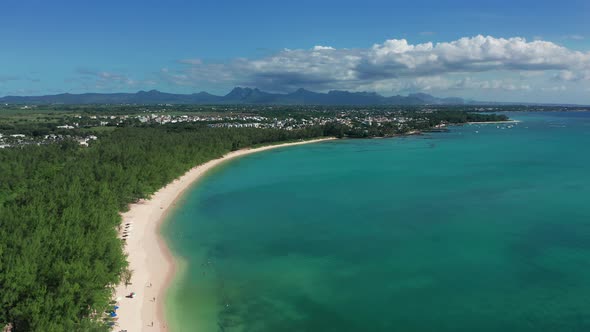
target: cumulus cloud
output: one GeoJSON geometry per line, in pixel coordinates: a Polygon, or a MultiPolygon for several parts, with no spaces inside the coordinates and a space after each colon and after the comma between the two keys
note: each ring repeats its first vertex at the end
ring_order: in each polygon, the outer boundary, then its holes
{"type": "Polygon", "coordinates": [[[107,71],[97,71],[84,68],[80,68],[76,71],[79,76],[75,78],[66,80],[66,82],[80,82],[87,90],[93,87],[99,89],[126,88],[133,88],[157,84],[157,82],[150,80],[138,80],[124,74],[107,71]]]}
{"type": "Polygon", "coordinates": [[[202,60],[197,58],[192,58],[194,59],[183,59],[179,60],[179,63],[191,65],[200,65],[204,62],[202,60]]]}
{"type": "Polygon", "coordinates": [[[336,49],[330,46],[325,46],[317,45],[315,46],[314,46],[313,50],[316,51],[330,50],[334,50],[336,49]]]}
{"type": "Polygon", "coordinates": [[[565,91],[567,90],[566,86],[562,85],[558,85],[560,86],[545,87],[541,88],[542,91],[549,92],[556,92],[565,91]]]}
{"type": "Polygon", "coordinates": [[[590,68],[586,69],[584,69],[576,71],[568,70],[564,70],[559,72],[555,77],[557,80],[564,81],[577,81],[586,80],[590,81],[590,68]]]}
{"type": "MultiPolygon", "coordinates": [[[[189,67],[160,73],[161,77],[174,84],[185,85],[196,85],[203,82],[230,83],[253,86],[276,91],[287,91],[302,87],[318,90],[337,89],[357,90],[363,87],[380,87],[379,91],[385,91],[414,84],[425,89],[448,85],[452,87],[458,85],[441,76],[460,74],[465,75],[490,72],[509,72],[520,73],[523,79],[528,76],[521,73],[559,72],[556,78],[562,80],[575,80],[589,79],[590,67],[590,52],[580,52],[543,40],[528,41],[521,37],[501,38],[479,35],[448,42],[412,44],[405,39],[390,39],[368,48],[352,49],[338,49],[328,46],[316,46],[310,49],[286,49],[269,56],[253,59],[240,58],[226,63],[206,63],[201,61],[180,60],[189,67]]],[[[465,88],[471,86],[485,89],[524,90],[531,88],[529,84],[508,83],[497,80],[488,80],[481,84],[464,83],[465,88]]]]}
{"type": "Polygon", "coordinates": [[[464,90],[468,89],[489,90],[520,91],[527,91],[533,89],[529,84],[507,79],[482,80],[469,77],[458,78],[453,79],[444,77],[439,75],[439,76],[418,77],[414,78],[392,79],[384,80],[373,83],[360,86],[357,90],[384,91],[400,92],[423,91],[427,92],[449,90],[464,90]]]}
{"type": "Polygon", "coordinates": [[[468,77],[459,81],[454,87],[456,89],[465,89],[494,90],[517,91],[524,91],[531,90],[531,86],[528,84],[515,82],[511,80],[476,80],[468,77]]]}
{"type": "Polygon", "coordinates": [[[523,38],[518,37],[506,39],[480,36],[469,38],[462,38],[453,42],[429,43],[411,45],[405,39],[397,40],[389,40],[381,44],[374,45],[368,54],[366,63],[368,68],[375,72],[379,71],[383,75],[414,76],[428,75],[434,73],[465,72],[479,72],[496,70],[553,70],[584,66],[588,66],[590,62],[590,54],[571,50],[553,43],[545,41],[536,41],[528,42],[523,38]]]}

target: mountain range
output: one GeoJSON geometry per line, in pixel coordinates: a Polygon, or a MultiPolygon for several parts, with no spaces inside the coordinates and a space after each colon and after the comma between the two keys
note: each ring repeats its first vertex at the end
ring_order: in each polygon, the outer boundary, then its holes
{"type": "Polygon", "coordinates": [[[462,98],[439,98],[423,93],[416,93],[405,96],[398,95],[387,97],[371,92],[330,91],[326,93],[313,92],[302,88],[290,93],[285,94],[264,92],[256,88],[249,88],[237,87],[223,97],[203,92],[188,94],[176,94],[161,92],[156,90],[146,91],[140,91],[136,93],[94,93],[72,94],[68,93],[52,95],[36,96],[8,96],[0,98],[0,103],[7,104],[264,104],[287,105],[421,105],[432,104],[441,105],[466,104],[462,98]]]}

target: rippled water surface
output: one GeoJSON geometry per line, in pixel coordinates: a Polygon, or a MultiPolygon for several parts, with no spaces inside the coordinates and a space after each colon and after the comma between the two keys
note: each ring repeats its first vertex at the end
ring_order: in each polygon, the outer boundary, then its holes
{"type": "Polygon", "coordinates": [[[449,132],[408,138],[337,141],[271,150],[228,162],[198,183],[180,202],[163,231],[173,251],[182,261],[183,270],[167,298],[167,316],[174,331],[280,332],[329,331],[590,331],[590,113],[514,113],[509,116],[523,121],[517,125],[472,125],[454,128],[449,132]]]}

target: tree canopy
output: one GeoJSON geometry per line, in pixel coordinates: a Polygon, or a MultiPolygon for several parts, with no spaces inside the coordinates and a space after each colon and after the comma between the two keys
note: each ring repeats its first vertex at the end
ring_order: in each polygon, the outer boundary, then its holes
{"type": "Polygon", "coordinates": [[[111,300],[113,286],[117,285],[126,266],[122,240],[118,239],[117,229],[121,221],[119,211],[127,209],[128,204],[147,197],[194,166],[219,157],[230,151],[253,145],[323,136],[322,128],[312,128],[296,131],[248,129],[214,129],[192,125],[171,125],[152,128],[122,128],[102,137],[87,148],[80,147],[76,141],[66,141],[61,143],[0,150],[0,327],[12,322],[14,331],[55,331],[106,330],[106,325],[99,319],[111,300]]]}

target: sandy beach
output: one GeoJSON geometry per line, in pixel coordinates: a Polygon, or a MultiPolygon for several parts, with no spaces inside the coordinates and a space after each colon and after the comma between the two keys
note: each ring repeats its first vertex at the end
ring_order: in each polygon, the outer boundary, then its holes
{"type": "Polygon", "coordinates": [[[221,163],[234,158],[253,153],[281,147],[319,142],[335,138],[323,138],[319,139],[266,146],[252,149],[243,149],[229,153],[223,157],[195,167],[157,192],[149,200],[143,200],[131,205],[129,211],[122,214],[122,229],[128,231],[125,249],[128,256],[129,267],[132,271],[131,284],[127,286],[123,284],[116,286],[115,297],[118,302],[118,324],[114,327],[114,331],[126,330],[130,332],[145,331],[168,331],[164,316],[164,306],[165,292],[174,275],[175,265],[172,255],[160,235],[160,227],[167,213],[183,192],[208,171],[221,163]],[[132,291],[136,294],[133,298],[127,297],[132,291]]]}

